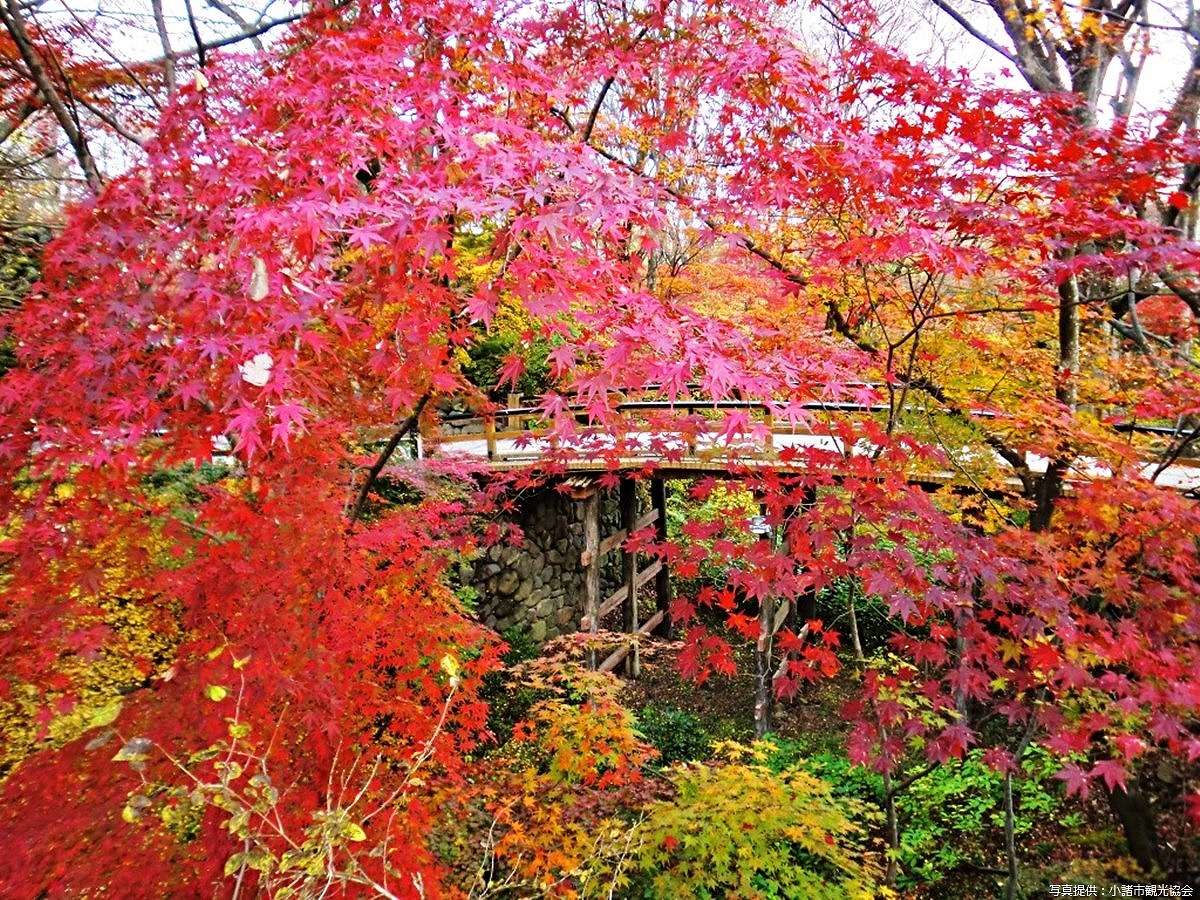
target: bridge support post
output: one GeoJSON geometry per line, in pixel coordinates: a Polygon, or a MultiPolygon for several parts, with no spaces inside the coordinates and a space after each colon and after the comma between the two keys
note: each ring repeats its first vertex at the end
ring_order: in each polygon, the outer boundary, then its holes
{"type": "MultiPolygon", "coordinates": [[[[631,638],[630,652],[625,659],[625,674],[630,677],[637,677],[640,669],[640,661],[637,637],[638,626],[637,605],[637,554],[622,545],[622,582],[627,590],[622,602],[622,631],[631,638]]],[[[636,483],[629,477],[621,479],[619,492],[621,527],[627,538],[634,532],[637,519],[637,498],[636,483]]]]}
{"type": "MultiPolygon", "coordinates": [[[[598,631],[599,621],[601,581],[600,550],[600,492],[594,484],[591,491],[584,500],[583,516],[584,536],[584,614],[585,630],[593,635],[598,631]]],[[[595,670],[597,666],[596,648],[594,644],[588,648],[587,657],[589,669],[595,670]]]]}
{"type": "MultiPolygon", "coordinates": [[[[505,429],[511,432],[521,430],[522,426],[522,419],[518,416],[509,415],[506,419],[505,425],[505,429]]],[[[509,393],[507,397],[507,408],[511,410],[521,407],[522,394],[518,393],[509,393]]]]}
{"type": "Polygon", "coordinates": [[[490,412],[484,414],[483,423],[487,460],[493,460],[496,458],[497,445],[495,414],[490,412]]]}

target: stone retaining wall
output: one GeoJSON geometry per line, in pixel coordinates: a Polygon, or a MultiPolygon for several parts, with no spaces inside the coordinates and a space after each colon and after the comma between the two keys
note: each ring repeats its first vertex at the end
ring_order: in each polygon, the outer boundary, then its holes
{"type": "MultiPolygon", "coordinates": [[[[461,580],[479,592],[478,611],[483,623],[501,633],[515,626],[537,642],[578,631],[582,614],[584,571],[579,561],[583,550],[583,503],[549,488],[520,498],[514,521],[521,533],[521,543],[497,544],[462,569],[461,580]]],[[[601,537],[619,530],[619,509],[616,490],[601,493],[601,537]]],[[[601,569],[601,592],[604,597],[621,585],[620,552],[608,553],[601,569]]]]}

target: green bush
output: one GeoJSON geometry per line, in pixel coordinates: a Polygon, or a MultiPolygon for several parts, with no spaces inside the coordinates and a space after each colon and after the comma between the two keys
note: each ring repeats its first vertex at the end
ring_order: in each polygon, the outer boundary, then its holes
{"type": "Polygon", "coordinates": [[[830,628],[838,630],[843,637],[843,646],[850,646],[850,625],[849,612],[851,599],[853,599],[858,631],[864,655],[868,657],[888,649],[888,641],[897,631],[897,625],[880,597],[864,593],[859,579],[851,576],[839,579],[819,592],[817,600],[818,617],[830,628]]]}
{"type": "Polygon", "coordinates": [[[528,715],[533,705],[549,696],[547,691],[536,689],[512,680],[507,670],[523,662],[536,658],[539,652],[538,647],[526,630],[514,627],[502,631],[501,637],[508,645],[508,649],[501,657],[506,669],[489,673],[485,676],[480,696],[488,705],[488,727],[500,745],[506,744],[511,738],[514,726],[528,715]]]}
{"type": "Polygon", "coordinates": [[[463,373],[472,384],[497,399],[511,392],[529,396],[537,396],[546,392],[552,385],[549,357],[552,346],[546,339],[538,338],[524,344],[516,334],[498,333],[484,336],[467,349],[468,360],[463,364],[463,373]],[[524,359],[525,370],[515,385],[498,383],[506,358],[514,354],[524,359]]]}
{"type": "MultiPolygon", "coordinates": [[[[1003,846],[1003,776],[984,765],[981,751],[971,751],[963,761],[946,763],[917,780],[895,798],[900,827],[898,858],[901,870],[898,883],[901,888],[936,883],[965,863],[986,864],[997,847],[1003,846]]],[[[1021,775],[1014,780],[1015,833],[1018,837],[1031,831],[1039,822],[1058,819],[1062,804],[1061,786],[1053,776],[1059,765],[1048,752],[1034,745],[1024,756],[1021,775]]],[[[820,753],[797,764],[830,784],[834,797],[857,798],[882,808],[884,801],[883,778],[879,774],[851,764],[845,756],[837,753],[820,753]]]]}
{"type": "Polygon", "coordinates": [[[664,767],[677,763],[704,760],[710,755],[713,738],[699,718],[680,709],[647,705],[637,715],[637,731],[659,751],[658,764],[664,767]]]}

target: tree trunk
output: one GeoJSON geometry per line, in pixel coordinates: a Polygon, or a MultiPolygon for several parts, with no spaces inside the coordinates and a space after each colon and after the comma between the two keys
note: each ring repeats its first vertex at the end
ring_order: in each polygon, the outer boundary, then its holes
{"type": "Polygon", "coordinates": [[[1148,872],[1160,865],[1160,858],[1154,812],[1148,799],[1138,786],[1137,779],[1131,779],[1126,789],[1106,790],[1109,805],[1122,825],[1129,853],[1143,870],[1148,872]]]}
{"type": "Polygon", "coordinates": [[[1005,886],[1005,900],[1015,900],[1019,870],[1016,852],[1015,835],[1015,820],[1012,773],[1009,771],[1005,773],[1003,785],[1004,793],[1004,808],[1005,820],[1004,825],[1005,845],[1008,873],[1005,886]]]}
{"type": "Polygon", "coordinates": [[[771,663],[771,657],[775,607],[774,598],[768,595],[762,598],[760,607],[758,639],[756,645],[756,690],[754,710],[754,720],[755,736],[761,738],[771,731],[771,711],[774,674],[771,663]]]}

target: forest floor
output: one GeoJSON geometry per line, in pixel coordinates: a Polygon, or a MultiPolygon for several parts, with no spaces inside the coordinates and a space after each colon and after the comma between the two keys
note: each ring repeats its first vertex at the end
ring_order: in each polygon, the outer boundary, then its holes
{"type": "MultiPolygon", "coordinates": [[[[1168,872],[1143,873],[1129,856],[1121,828],[1101,791],[1095,790],[1086,798],[1062,796],[1061,785],[1050,775],[1043,780],[1040,808],[1025,814],[1025,831],[1017,837],[1017,852],[1021,869],[1019,897],[1073,896],[1062,885],[1096,885],[1094,896],[1200,896],[1196,870],[1200,865],[1200,836],[1186,833],[1181,814],[1182,779],[1178,771],[1157,787],[1159,835],[1168,872]],[[1138,885],[1178,887],[1179,893],[1151,893],[1138,885]],[[1183,893],[1190,876],[1191,893],[1183,893]]],[[[991,898],[1001,896],[1006,868],[1003,831],[999,826],[999,794],[970,796],[970,783],[950,784],[942,808],[912,812],[901,824],[918,847],[929,847],[930,865],[926,873],[901,873],[902,897],[923,900],[938,898],[991,898]],[[955,808],[969,811],[971,817],[955,820],[955,808]],[[952,792],[961,785],[961,796],[952,792]]],[[[640,676],[624,681],[623,701],[630,710],[678,710],[695,718],[708,738],[747,741],[753,738],[754,667],[749,646],[738,651],[739,673],[733,677],[713,676],[699,686],[681,678],[676,663],[682,643],[656,640],[642,643],[640,676]]],[[[837,676],[804,686],[793,699],[774,704],[773,733],[799,756],[843,755],[849,726],[840,709],[858,690],[853,667],[847,666],[837,676]]],[[[876,825],[874,838],[882,841],[883,829],[876,825]]]]}

